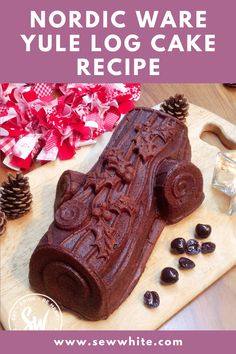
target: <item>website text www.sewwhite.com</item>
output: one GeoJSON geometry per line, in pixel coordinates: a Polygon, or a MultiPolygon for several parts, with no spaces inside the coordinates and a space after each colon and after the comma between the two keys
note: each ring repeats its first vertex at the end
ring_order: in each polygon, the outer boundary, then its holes
{"type": "Polygon", "coordinates": [[[66,346],[68,347],[73,346],[85,347],[90,346],[95,347],[99,346],[104,347],[141,347],[149,346],[170,347],[183,346],[183,339],[159,339],[155,341],[151,339],[147,339],[142,337],[135,337],[129,336],[128,338],[110,339],[93,339],[89,340],[85,339],[53,339],[54,345],[59,347],[66,346]]]}

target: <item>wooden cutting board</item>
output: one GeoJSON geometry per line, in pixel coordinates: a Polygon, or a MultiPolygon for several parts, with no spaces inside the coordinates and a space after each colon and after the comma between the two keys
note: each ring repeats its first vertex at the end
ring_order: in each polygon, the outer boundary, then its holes
{"type": "MultiPolygon", "coordinates": [[[[177,224],[165,228],[160,237],[148,262],[144,273],[133,291],[126,301],[106,320],[95,322],[84,321],[69,312],[63,311],[63,329],[71,330],[80,329],[86,330],[117,329],[156,329],[236,264],[236,216],[227,216],[228,201],[227,197],[210,187],[217,152],[220,150],[215,146],[210,145],[201,139],[202,132],[207,131],[215,132],[228,147],[236,149],[236,127],[214,114],[191,104],[188,120],[189,136],[192,147],[192,160],[202,171],[204,178],[204,190],[206,197],[202,206],[191,215],[177,224]],[[194,256],[196,268],[190,271],[180,271],[180,279],[178,283],[168,286],[160,285],[160,272],[164,267],[169,266],[177,267],[179,257],[172,255],[169,251],[169,246],[172,239],[179,236],[192,239],[194,232],[194,228],[197,223],[206,223],[211,224],[213,229],[210,240],[216,243],[217,247],[214,254],[194,256]],[[160,294],[161,304],[158,309],[148,309],[143,306],[143,295],[146,290],[155,290],[160,294]]],[[[31,293],[28,281],[28,266],[30,257],[39,240],[47,229],[53,218],[53,205],[57,180],[62,172],[67,169],[73,169],[83,172],[87,172],[95,162],[109,140],[111,134],[106,134],[99,139],[96,145],[82,148],[72,160],[62,162],[58,161],[45,165],[29,173],[29,177],[34,200],[32,212],[19,220],[9,222],[6,235],[2,237],[0,242],[1,252],[1,321],[5,328],[8,329],[8,314],[14,302],[22,296],[31,293]]]]}

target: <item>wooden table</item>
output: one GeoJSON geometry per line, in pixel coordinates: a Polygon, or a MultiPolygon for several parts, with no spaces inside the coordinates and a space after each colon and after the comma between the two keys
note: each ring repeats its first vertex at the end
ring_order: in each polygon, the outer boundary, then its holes
{"type": "MultiPolygon", "coordinates": [[[[236,302],[236,268],[235,268],[227,274],[179,313],[164,325],[162,329],[168,330],[189,329],[187,330],[218,329],[236,329],[236,318],[235,314],[236,302]]],[[[206,84],[144,84],[142,88],[142,96],[138,104],[140,106],[153,106],[171,95],[178,93],[184,93],[190,102],[203,107],[215,113],[233,123],[236,124],[236,88],[227,88],[219,84],[210,85],[206,84]]],[[[214,142],[214,137],[209,137],[208,139],[214,142]]]]}
{"type": "MultiPolygon", "coordinates": [[[[236,306],[236,267],[211,287],[173,318],[164,325],[161,329],[171,330],[176,329],[200,330],[203,329],[236,329],[236,319],[234,314],[236,306]]],[[[184,93],[190,102],[203,107],[236,124],[236,89],[230,88],[226,88],[219,84],[210,85],[208,84],[142,84],[142,96],[137,105],[140,106],[153,106],[160,102],[165,98],[176,93],[184,93]]],[[[4,167],[0,166],[0,182],[5,178],[7,171],[4,167]]],[[[213,137],[206,137],[210,142],[218,144],[217,139],[213,137]]]]}

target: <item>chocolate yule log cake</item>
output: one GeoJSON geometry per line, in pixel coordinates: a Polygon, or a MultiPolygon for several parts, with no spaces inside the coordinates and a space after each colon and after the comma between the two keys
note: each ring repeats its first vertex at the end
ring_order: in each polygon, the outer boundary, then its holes
{"type": "Polygon", "coordinates": [[[195,210],[204,201],[203,180],[200,170],[191,163],[191,149],[188,137],[187,127],[177,119],[162,112],[147,108],[135,108],[128,113],[117,127],[110,141],[95,165],[87,174],[71,171],[64,172],[58,183],[55,204],[54,220],[46,234],[42,238],[31,257],[29,278],[31,286],[40,293],[47,294],[64,307],[74,311],[84,318],[91,320],[105,319],[126,299],[133,289],[145,268],[146,263],[157,240],[165,225],[177,222],[195,210]]]}

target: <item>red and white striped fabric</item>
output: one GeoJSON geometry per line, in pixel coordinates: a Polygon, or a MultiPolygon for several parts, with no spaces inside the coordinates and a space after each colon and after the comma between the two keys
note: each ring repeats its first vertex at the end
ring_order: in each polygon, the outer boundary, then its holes
{"type": "Polygon", "coordinates": [[[45,147],[45,151],[47,152],[52,149],[58,145],[58,142],[56,136],[53,134],[52,133],[46,141],[45,147]]]}

